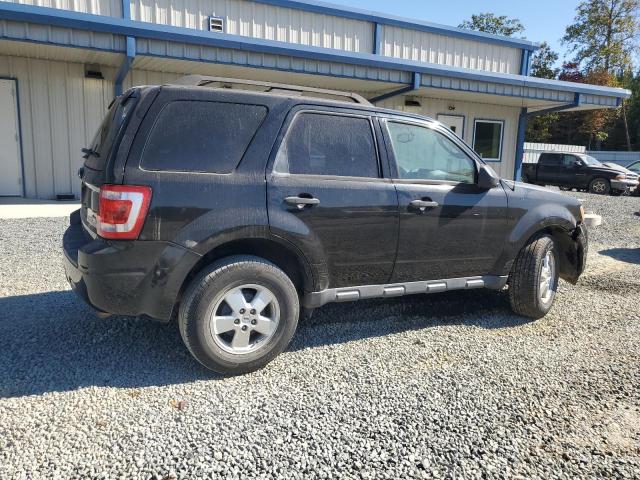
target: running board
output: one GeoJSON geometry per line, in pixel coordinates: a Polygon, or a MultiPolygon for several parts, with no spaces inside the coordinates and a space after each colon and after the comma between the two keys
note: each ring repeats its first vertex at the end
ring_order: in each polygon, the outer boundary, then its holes
{"type": "Polygon", "coordinates": [[[303,299],[303,307],[308,308],[316,308],[331,302],[343,302],[374,298],[392,297],[416,294],[433,293],[446,291],[485,288],[496,290],[502,289],[507,282],[508,276],[480,276],[424,281],[391,284],[385,285],[369,285],[328,289],[318,292],[306,293],[303,299]]]}

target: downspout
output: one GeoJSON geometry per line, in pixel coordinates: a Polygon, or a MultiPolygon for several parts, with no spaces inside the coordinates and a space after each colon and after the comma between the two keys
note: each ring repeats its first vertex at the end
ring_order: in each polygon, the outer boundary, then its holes
{"type": "Polygon", "coordinates": [[[116,75],[115,82],[115,95],[116,97],[122,94],[123,86],[123,82],[127,75],[135,58],[136,54],[136,41],[134,37],[127,36],[126,39],[126,54],[125,58],[120,66],[116,75]]]}
{"type": "Polygon", "coordinates": [[[527,126],[528,112],[526,107],[522,107],[520,112],[518,124],[517,139],[514,168],[514,180],[518,181],[521,179],[523,158],[524,154],[524,149],[525,137],[527,126]]]}
{"type": "MultiPolygon", "coordinates": [[[[518,181],[521,177],[524,152],[524,146],[527,126],[528,112],[527,107],[522,107],[519,115],[515,158],[514,167],[514,180],[518,181]]],[[[531,60],[531,51],[526,49],[522,49],[521,56],[520,75],[529,77],[531,60]]]]}
{"type": "MultiPolygon", "coordinates": [[[[127,75],[136,56],[136,38],[128,35],[126,38],[126,54],[124,59],[117,72],[114,87],[116,97],[122,94],[123,86],[123,82],[127,75]]],[[[130,9],[130,0],[122,0],[122,18],[125,20],[131,20],[130,9]]]]}
{"type": "Polygon", "coordinates": [[[406,86],[399,89],[373,98],[369,100],[372,103],[376,103],[391,98],[418,90],[421,86],[421,74],[417,72],[413,72],[412,84],[406,86]]]}

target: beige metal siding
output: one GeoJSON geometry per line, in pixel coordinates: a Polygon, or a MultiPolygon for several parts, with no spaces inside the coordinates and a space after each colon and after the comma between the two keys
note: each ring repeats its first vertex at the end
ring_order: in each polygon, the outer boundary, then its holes
{"type": "Polygon", "coordinates": [[[436,119],[438,114],[453,115],[464,115],[464,127],[463,138],[468,145],[472,146],[474,123],[474,119],[487,119],[504,121],[502,152],[502,162],[490,162],[489,165],[493,168],[504,178],[513,179],[518,123],[520,108],[470,102],[421,97],[411,97],[420,101],[421,106],[418,111],[414,106],[408,109],[404,105],[405,97],[397,97],[381,103],[377,106],[404,111],[409,110],[413,113],[417,113],[436,119]],[[449,110],[452,106],[456,110],[449,110]]]}
{"type": "Polygon", "coordinates": [[[0,38],[19,41],[26,40],[43,44],[69,45],[75,47],[84,47],[107,51],[125,51],[125,37],[106,33],[70,29],[51,26],[20,22],[9,21],[0,19],[0,38]]]}
{"type": "Polygon", "coordinates": [[[203,46],[197,46],[164,41],[140,39],[137,43],[137,51],[139,56],[184,58],[201,62],[210,62],[222,64],[264,68],[272,70],[288,71],[324,75],[329,75],[350,78],[398,83],[406,83],[410,81],[410,73],[401,71],[323,61],[312,59],[304,59],[277,55],[203,46]]]}
{"type": "Polygon", "coordinates": [[[373,49],[373,24],[369,22],[349,19],[288,8],[278,7],[241,0],[213,0],[206,2],[191,0],[131,0],[131,19],[148,22],[202,30],[208,30],[208,16],[216,16],[224,19],[224,33],[263,39],[349,51],[371,53],[373,49]]]}
{"type": "Polygon", "coordinates": [[[477,41],[467,40],[455,37],[391,26],[382,26],[382,43],[381,54],[385,56],[475,70],[515,74],[519,73],[521,58],[521,49],[477,41]]]}
{"type": "Polygon", "coordinates": [[[119,0],[0,0],[13,3],[53,8],[68,10],[99,15],[118,17],[122,17],[122,2],[119,0]]]}
{"type": "Polygon", "coordinates": [[[54,198],[56,194],[71,193],[79,194],[79,183],[76,173],[82,162],[80,149],[89,143],[100,122],[113,95],[115,69],[111,67],[101,67],[106,80],[84,79],[84,64],[72,63],[4,56],[0,56],[0,76],[16,78],[18,82],[26,197],[54,198]]]}

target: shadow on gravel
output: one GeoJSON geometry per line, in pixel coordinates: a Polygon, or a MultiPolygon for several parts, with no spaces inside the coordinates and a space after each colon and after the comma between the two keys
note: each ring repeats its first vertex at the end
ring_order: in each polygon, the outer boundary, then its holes
{"type": "Polygon", "coordinates": [[[600,250],[598,253],[602,255],[607,256],[620,261],[632,264],[640,264],[640,248],[612,248],[610,249],[600,250]]]}
{"type": "MultiPolygon", "coordinates": [[[[59,392],[94,386],[130,388],[176,384],[221,378],[200,366],[190,355],[183,344],[175,324],[166,325],[147,320],[119,317],[100,319],[69,290],[0,298],[0,398],[59,392]]],[[[302,321],[290,347],[291,351],[443,325],[465,325],[491,329],[512,327],[528,323],[528,319],[512,315],[505,292],[467,291],[328,305],[316,311],[312,319],[302,321]]]]}

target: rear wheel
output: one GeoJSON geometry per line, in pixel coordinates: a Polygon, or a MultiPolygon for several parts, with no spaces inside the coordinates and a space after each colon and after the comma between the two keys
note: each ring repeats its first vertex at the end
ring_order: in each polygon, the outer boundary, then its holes
{"type": "Polygon", "coordinates": [[[609,193],[611,189],[610,183],[607,179],[601,178],[595,178],[590,182],[589,187],[589,192],[596,194],[605,195],[609,193]]]}
{"type": "Polygon", "coordinates": [[[514,263],[508,280],[509,288],[509,296],[512,309],[517,314],[537,319],[546,315],[553,305],[557,288],[559,275],[558,260],[555,250],[553,239],[547,235],[540,235],[532,239],[519,253],[514,263]]]}
{"type": "Polygon", "coordinates": [[[181,336],[192,355],[207,368],[223,374],[239,374],[257,370],[267,364],[287,347],[296,329],[299,315],[299,299],[295,287],[287,275],[272,263],[258,257],[246,256],[236,256],[214,263],[194,279],[188,287],[179,311],[179,321],[181,336]]]}

